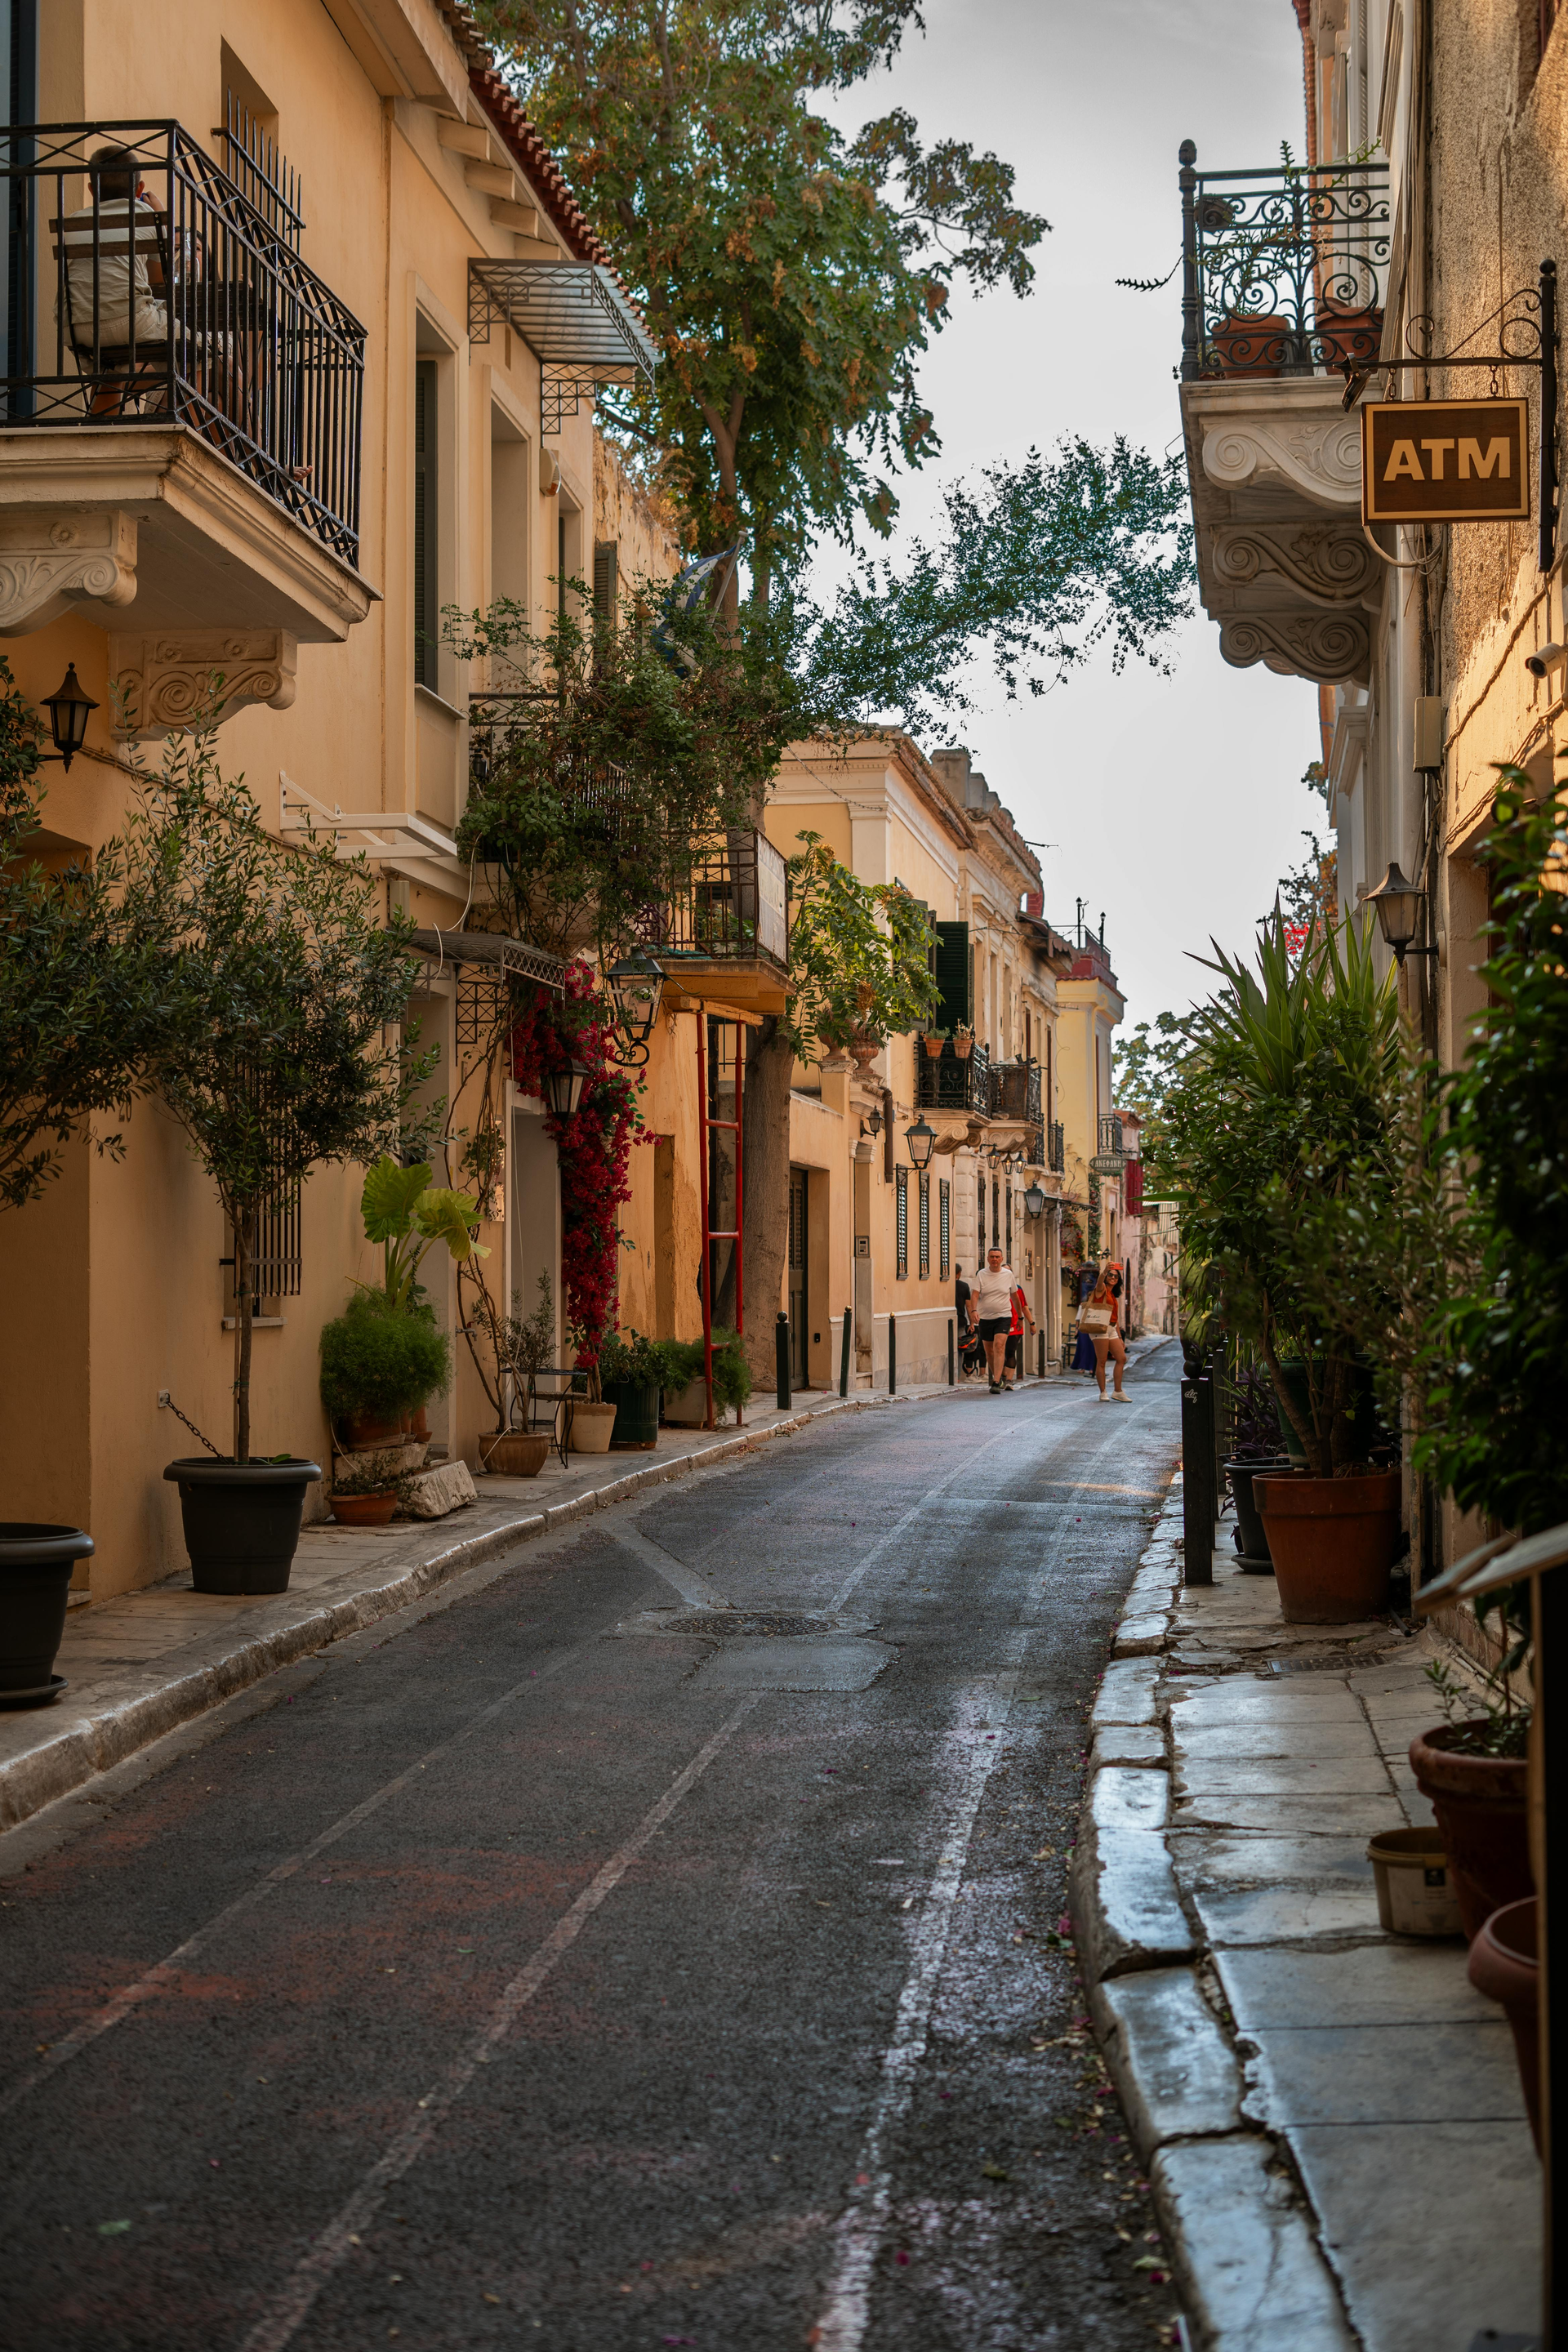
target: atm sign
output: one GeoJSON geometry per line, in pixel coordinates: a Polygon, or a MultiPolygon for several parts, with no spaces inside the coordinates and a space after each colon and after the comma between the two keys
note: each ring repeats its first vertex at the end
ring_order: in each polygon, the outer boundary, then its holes
{"type": "Polygon", "coordinates": [[[1363,512],[1365,522],[1527,520],[1530,513],[1528,407],[1523,400],[1494,399],[1482,401],[1370,403],[1363,406],[1363,512]]]}

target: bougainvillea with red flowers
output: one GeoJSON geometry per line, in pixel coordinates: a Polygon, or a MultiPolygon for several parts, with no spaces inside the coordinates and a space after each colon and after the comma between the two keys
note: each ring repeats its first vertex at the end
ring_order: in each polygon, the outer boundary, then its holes
{"type": "Polygon", "coordinates": [[[558,1151],[563,1210],[563,1282],[567,1323],[580,1368],[596,1368],[604,1335],[617,1326],[619,1209],[630,1200],[629,1156],[641,1124],[633,1078],[612,1058],[613,1024],[590,966],[575,961],[568,968],[563,994],[534,988],[518,1012],[511,1035],[512,1076],[521,1090],[546,1101],[545,1123],[558,1151]],[[563,1119],[548,1108],[547,1076],[575,1060],[588,1070],[577,1111],[563,1119]]]}

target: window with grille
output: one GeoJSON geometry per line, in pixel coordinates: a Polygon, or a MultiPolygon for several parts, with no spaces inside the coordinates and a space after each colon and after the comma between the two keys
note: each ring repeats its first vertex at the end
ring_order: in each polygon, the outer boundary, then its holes
{"type": "Polygon", "coordinates": [[[940,1275],[943,1279],[949,1276],[951,1268],[951,1182],[947,1180],[939,1180],[939,1231],[940,1275]]]}
{"type": "Polygon", "coordinates": [[[437,474],[438,447],[437,362],[421,359],[416,362],[414,523],[414,664],[416,682],[433,689],[437,685],[439,630],[437,474]]]}
{"type": "MultiPolygon", "coordinates": [[[[251,1288],[254,1312],[262,1302],[300,1296],[302,1290],[301,1212],[302,1180],[299,1174],[287,1172],[284,1167],[284,1138],[279,1125],[274,1127],[271,1154],[276,1173],[260,1202],[255,1237],[251,1288]]],[[[231,1308],[236,1296],[233,1234],[231,1229],[229,1255],[220,1262],[228,1271],[227,1294],[231,1308]]]]}
{"type": "Polygon", "coordinates": [[[896,1275],[899,1279],[907,1278],[909,1268],[909,1236],[908,1170],[900,1166],[895,1170],[896,1201],[896,1275]]]}
{"type": "Polygon", "coordinates": [[[929,1277],[931,1271],[931,1210],[929,1172],[921,1171],[919,1181],[919,1272],[921,1278],[929,1277]]]}

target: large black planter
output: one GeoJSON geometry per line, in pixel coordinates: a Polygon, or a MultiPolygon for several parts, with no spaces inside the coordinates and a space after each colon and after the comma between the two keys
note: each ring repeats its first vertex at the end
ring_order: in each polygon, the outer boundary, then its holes
{"type": "Polygon", "coordinates": [[[616,1417],[610,1442],[613,1448],[629,1447],[646,1449],[657,1446],[661,1391],[657,1382],[650,1386],[623,1382],[605,1382],[603,1392],[604,1402],[616,1406],[616,1417]]]}
{"type": "Polygon", "coordinates": [[[51,1674],[63,1630],[74,1562],[94,1553],[93,1539],[79,1529],[48,1523],[0,1522],[0,1707],[52,1696],[51,1674]]]}
{"type": "Polygon", "coordinates": [[[163,1478],[179,1486],[184,1534],[195,1591],[225,1595],[263,1595],[286,1591],[300,1530],[305,1488],[322,1475],[319,1465],[301,1459],[237,1465],[230,1458],[201,1457],[178,1460],[166,1466],[163,1478]]]}
{"type": "Polygon", "coordinates": [[[1257,1474],[1286,1472],[1292,1466],[1287,1455],[1274,1459],[1228,1460],[1224,1465],[1235,1499],[1242,1559],[1248,1572],[1265,1573],[1271,1565],[1267,1532],[1254,1496],[1253,1480],[1257,1474]]]}

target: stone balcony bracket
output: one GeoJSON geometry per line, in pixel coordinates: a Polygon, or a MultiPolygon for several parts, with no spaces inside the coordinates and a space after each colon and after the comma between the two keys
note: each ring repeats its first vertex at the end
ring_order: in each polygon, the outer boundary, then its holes
{"type": "Polygon", "coordinates": [[[1279,674],[1322,682],[1366,681],[1370,674],[1371,619],[1382,607],[1386,573],[1361,528],[1361,425],[1343,412],[1341,380],[1327,376],[1200,379],[1183,383],[1181,394],[1195,527],[1200,592],[1205,611],[1219,623],[1221,656],[1237,667],[1260,663],[1279,674]]]}
{"type": "Polygon", "coordinates": [[[248,704],[261,703],[279,711],[292,705],[296,689],[297,641],[289,632],[207,630],[142,636],[110,636],[110,674],[115,730],[122,739],[161,737],[210,716],[217,724],[248,704]]]}
{"type": "Polygon", "coordinates": [[[40,630],[88,600],[116,610],[131,604],[137,594],[137,522],[132,514],[113,509],[100,510],[63,506],[18,513],[0,512],[0,636],[22,635],[40,630]]]}

